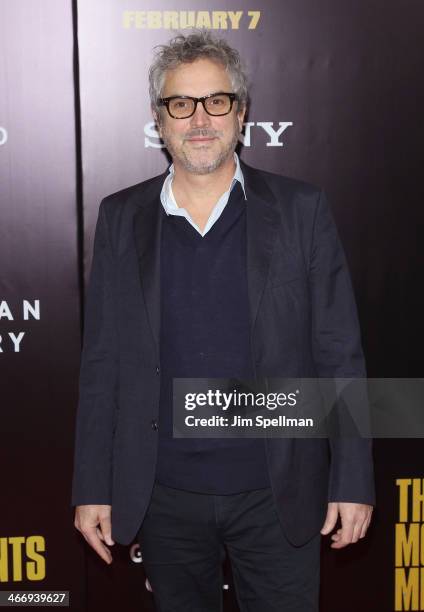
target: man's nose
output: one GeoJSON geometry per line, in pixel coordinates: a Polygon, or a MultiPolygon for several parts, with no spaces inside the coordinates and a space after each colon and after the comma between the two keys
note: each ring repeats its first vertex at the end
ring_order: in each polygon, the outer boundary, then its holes
{"type": "Polygon", "coordinates": [[[210,116],[205,110],[202,103],[199,101],[197,104],[196,109],[194,113],[191,118],[191,126],[204,126],[210,124],[210,116]]]}

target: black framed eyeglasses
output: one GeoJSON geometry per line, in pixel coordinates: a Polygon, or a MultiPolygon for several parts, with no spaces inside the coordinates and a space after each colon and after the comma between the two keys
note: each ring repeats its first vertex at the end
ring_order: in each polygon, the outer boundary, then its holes
{"type": "Polygon", "coordinates": [[[164,98],[160,98],[158,101],[159,106],[166,106],[168,112],[171,117],[177,119],[183,119],[191,117],[195,113],[198,103],[201,102],[206,113],[212,116],[220,116],[225,115],[231,112],[234,100],[238,100],[237,94],[233,93],[219,92],[215,92],[198,98],[190,96],[172,96],[164,98]]]}

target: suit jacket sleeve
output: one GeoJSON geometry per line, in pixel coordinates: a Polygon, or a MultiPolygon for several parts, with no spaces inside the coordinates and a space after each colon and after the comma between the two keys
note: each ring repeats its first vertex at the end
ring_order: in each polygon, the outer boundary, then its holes
{"type": "Polygon", "coordinates": [[[85,306],[83,346],[81,358],[79,386],[79,399],[76,422],[76,432],[72,494],[72,505],[91,504],[111,504],[111,485],[112,451],[114,428],[117,405],[118,370],[116,322],[115,311],[115,264],[110,240],[105,207],[105,201],[101,201],[95,234],[92,265],[85,306]]]}
{"type": "MultiPolygon", "coordinates": [[[[310,257],[309,276],[312,307],[312,347],[314,360],[319,378],[366,378],[366,371],[355,299],[345,256],[325,194],[321,191],[316,208],[310,257]]],[[[331,460],[328,500],[375,504],[374,478],[372,452],[372,442],[370,438],[351,436],[330,436],[331,460]]],[[[361,406],[361,410],[368,410],[368,406],[361,406]]],[[[344,418],[341,411],[337,418],[344,418]]]]}

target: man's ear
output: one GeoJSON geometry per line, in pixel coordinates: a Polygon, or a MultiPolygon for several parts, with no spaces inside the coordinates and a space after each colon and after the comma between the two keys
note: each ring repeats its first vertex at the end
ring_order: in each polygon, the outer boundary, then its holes
{"type": "Polygon", "coordinates": [[[152,107],[152,114],[156,124],[158,131],[159,135],[162,136],[162,132],[161,117],[160,113],[155,110],[152,107]]]}
{"type": "Polygon", "coordinates": [[[241,131],[243,127],[243,123],[246,112],[246,105],[244,105],[239,109],[237,111],[237,117],[239,122],[240,130],[241,131]]]}

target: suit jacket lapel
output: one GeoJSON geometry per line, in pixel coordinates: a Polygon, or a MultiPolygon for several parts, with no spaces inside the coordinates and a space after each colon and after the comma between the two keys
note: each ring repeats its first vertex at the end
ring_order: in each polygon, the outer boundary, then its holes
{"type": "Polygon", "coordinates": [[[162,219],[164,212],[160,200],[160,192],[168,170],[161,175],[154,178],[148,189],[143,195],[143,201],[140,206],[140,210],[134,215],[134,232],[139,268],[140,279],[144,300],[156,350],[157,363],[159,363],[160,347],[160,242],[162,219]]]}
{"type": "Polygon", "coordinates": [[[247,270],[249,303],[252,332],[255,323],[260,301],[267,279],[275,241],[280,221],[280,216],[276,207],[275,197],[259,171],[247,165],[241,161],[241,166],[245,182],[247,200],[246,204],[247,224],[247,270]]]}

